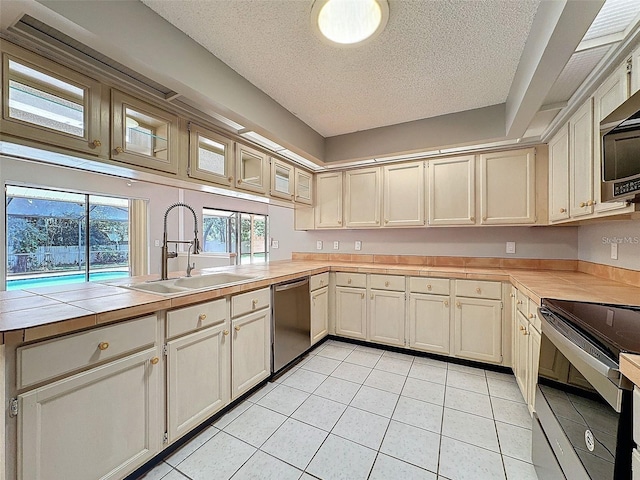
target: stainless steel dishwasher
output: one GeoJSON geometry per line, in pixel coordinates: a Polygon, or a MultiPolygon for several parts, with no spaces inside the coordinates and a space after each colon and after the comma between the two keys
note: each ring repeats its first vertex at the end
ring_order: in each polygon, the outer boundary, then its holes
{"type": "Polygon", "coordinates": [[[310,303],[309,278],[307,277],[302,280],[277,284],[273,287],[273,314],[272,359],[271,369],[272,373],[276,373],[288,365],[310,348],[311,341],[310,334],[310,303]]]}

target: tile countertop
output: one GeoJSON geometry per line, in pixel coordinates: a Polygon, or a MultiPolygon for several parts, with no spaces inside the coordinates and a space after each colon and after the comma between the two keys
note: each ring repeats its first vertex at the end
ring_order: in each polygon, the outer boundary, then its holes
{"type": "MultiPolygon", "coordinates": [[[[290,280],[303,276],[332,271],[388,274],[465,279],[488,280],[510,282],[536,302],[546,297],[624,304],[640,305],[640,288],[575,271],[555,270],[529,270],[505,268],[441,266],[430,266],[328,261],[293,260],[271,262],[264,264],[221,267],[205,269],[198,273],[230,272],[244,274],[253,274],[261,277],[255,281],[220,289],[166,296],[136,291],[120,287],[130,283],[158,279],[157,275],[124,279],[102,283],[85,283],[45,287],[27,290],[0,292],[0,332],[25,330],[24,340],[40,338],[96,325],[125,319],[209,300],[213,298],[269,286],[274,283],[290,280]]],[[[179,276],[180,272],[172,272],[172,276],[179,276]]]]}

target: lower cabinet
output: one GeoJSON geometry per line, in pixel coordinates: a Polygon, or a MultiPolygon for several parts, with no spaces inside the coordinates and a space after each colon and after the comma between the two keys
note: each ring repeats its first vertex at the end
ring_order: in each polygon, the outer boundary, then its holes
{"type": "Polygon", "coordinates": [[[514,344],[513,369],[516,381],[526,401],[528,395],[529,386],[528,373],[530,352],[528,334],[529,336],[529,322],[520,311],[516,311],[516,316],[514,324],[514,344]]]}
{"type": "Polygon", "coordinates": [[[535,409],[535,393],[537,384],[541,341],[541,333],[537,331],[533,326],[530,330],[529,341],[529,376],[528,381],[527,402],[529,406],[529,409],[532,413],[535,409]]]}
{"type": "Polygon", "coordinates": [[[162,417],[158,409],[159,381],[162,367],[154,347],[44,386],[18,396],[18,479],[67,480],[84,480],[88,478],[121,479],[161,450],[162,432],[162,417]]]}
{"type": "Polygon", "coordinates": [[[409,346],[415,349],[447,355],[450,353],[450,305],[449,296],[411,293],[409,301],[409,346]]]}
{"type": "Polygon", "coordinates": [[[335,322],[336,334],[365,340],[367,337],[367,331],[366,326],[367,322],[366,295],[366,288],[360,288],[342,287],[339,286],[335,288],[336,294],[335,300],[336,306],[336,315],[335,322]]]}
{"type": "Polygon", "coordinates": [[[270,308],[263,309],[237,318],[232,320],[232,334],[231,395],[232,401],[269,376],[271,368],[270,363],[270,347],[271,319],[270,308]]]}
{"type": "Polygon", "coordinates": [[[311,292],[311,344],[313,345],[323,338],[328,335],[329,323],[329,305],[328,301],[329,297],[329,289],[328,286],[311,292]]]}
{"type": "Polygon", "coordinates": [[[230,360],[231,342],[228,320],[220,325],[207,328],[174,340],[167,342],[167,401],[168,441],[171,443],[201,423],[226,405],[230,399],[230,360]]]}
{"type": "Polygon", "coordinates": [[[454,320],[454,355],[458,357],[492,363],[500,363],[502,359],[502,302],[497,300],[466,298],[456,297],[454,320]]]}
{"type": "Polygon", "coordinates": [[[368,340],[381,343],[399,346],[405,346],[405,293],[394,291],[371,290],[370,297],[370,306],[369,331],[368,340]]]}

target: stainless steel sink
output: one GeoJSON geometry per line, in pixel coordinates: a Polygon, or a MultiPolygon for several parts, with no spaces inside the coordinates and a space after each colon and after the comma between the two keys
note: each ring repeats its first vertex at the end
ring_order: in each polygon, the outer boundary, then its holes
{"type": "Polygon", "coordinates": [[[211,289],[216,289],[257,280],[261,276],[249,275],[244,275],[229,273],[216,273],[212,274],[157,281],[149,281],[126,285],[124,287],[135,290],[164,295],[173,295],[211,289]]]}

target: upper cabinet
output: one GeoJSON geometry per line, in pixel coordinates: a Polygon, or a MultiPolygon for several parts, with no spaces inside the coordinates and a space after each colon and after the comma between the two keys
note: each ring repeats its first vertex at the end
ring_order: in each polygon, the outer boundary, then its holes
{"type": "Polygon", "coordinates": [[[294,188],[295,196],[295,201],[306,204],[312,204],[313,200],[313,174],[298,168],[295,168],[294,172],[295,178],[295,184],[294,188]]]}
{"type": "Polygon", "coordinates": [[[259,151],[238,143],[236,146],[236,187],[241,189],[259,193],[266,194],[268,190],[269,180],[269,166],[268,157],[263,153],[259,151]]]}
{"type": "Polygon", "coordinates": [[[271,158],[271,196],[285,199],[292,200],[294,196],[295,170],[293,166],[289,164],[274,158],[271,158]]]}
{"type": "Polygon", "coordinates": [[[315,228],[338,228],[342,227],[343,219],[342,211],[343,183],[343,172],[332,172],[316,174],[316,194],[315,217],[315,228]]]}
{"type": "Polygon", "coordinates": [[[469,156],[432,160],[428,162],[429,220],[429,225],[473,225],[475,221],[475,156],[469,156]]]}
{"type": "Polygon", "coordinates": [[[530,149],[493,153],[480,155],[480,168],[481,172],[480,191],[480,203],[481,223],[489,225],[506,224],[523,224],[536,223],[536,208],[535,149],[530,149]]]}
{"type": "Polygon", "coordinates": [[[3,41],[2,68],[2,132],[21,137],[99,156],[106,147],[108,138],[107,121],[102,119],[101,102],[101,88],[100,83],[32,53],[3,41]]]}
{"type": "Polygon", "coordinates": [[[570,145],[569,154],[570,176],[570,216],[574,218],[593,213],[594,197],[593,164],[593,117],[592,102],[590,98],[574,115],[569,122],[569,131],[570,145]]]}
{"type": "Polygon", "coordinates": [[[362,227],[366,228],[377,227],[381,225],[380,219],[382,184],[380,167],[374,167],[345,171],[345,225],[349,228],[358,228],[362,227]]]}
{"type": "Polygon", "coordinates": [[[420,162],[383,166],[383,201],[384,227],[413,226],[423,226],[425,222],[425,187],[424,162],[420,162]]]}
{"type": "Polygon", "coordinates": [[[234,142],[223,136],[192,123],[189,126],[189,161],[188,176],[226,186],[232,186],[234,178],[233,175],[233,150],[234,142]]]}
{"type": "Polygon", "coordinates": [[[566,124],[549,143],[549,221],[554,222],[569,219],[569,204],[570,200],[569,195],[569,130],[566,124]]]}
{"type": "Polygon", "coordinates": [[[178,170],[178,120],[177,116],[118,91],[112,89],[111,108],[112,119],[111,126],[111,159],[117,161],[161,171],[176,174],[178,170]]]}

